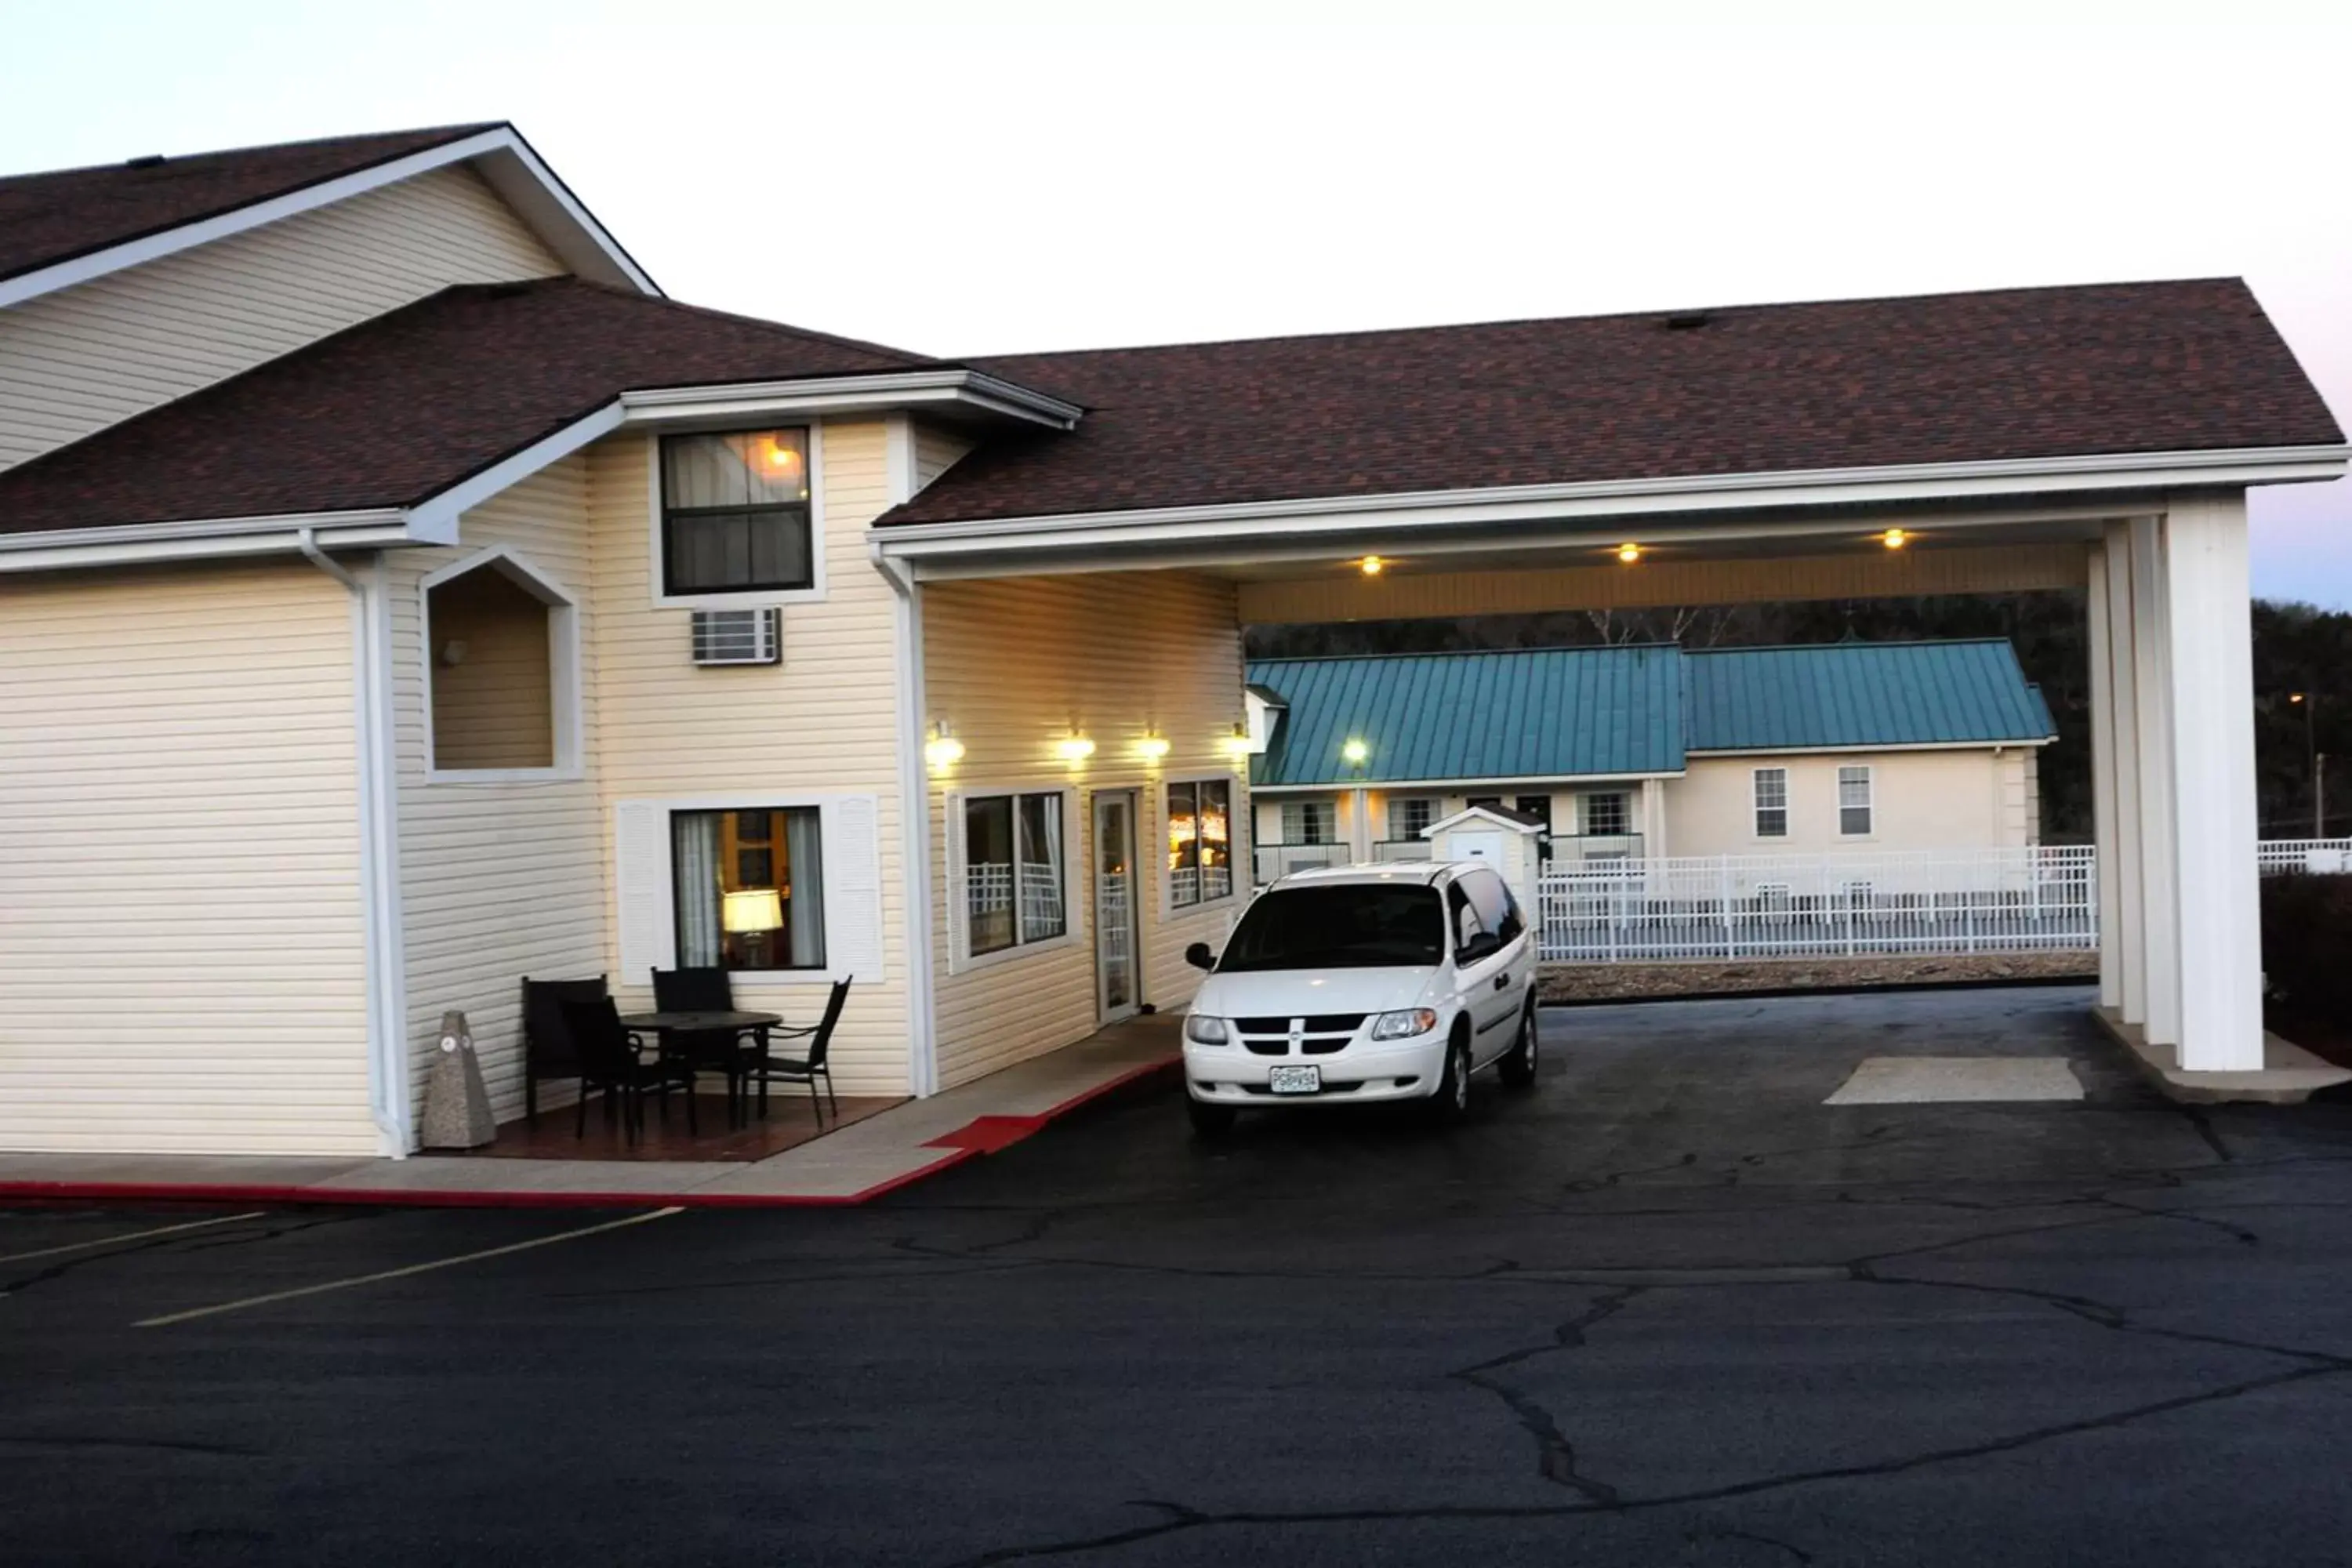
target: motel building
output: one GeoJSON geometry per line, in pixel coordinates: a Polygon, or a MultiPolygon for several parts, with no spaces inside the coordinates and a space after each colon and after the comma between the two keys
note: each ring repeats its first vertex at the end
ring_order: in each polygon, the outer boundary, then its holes
{"type": "Polygon", "coordinates": [[[822,297],[771,323],[671,300],[510,126],[487,123],[0,178],[0,1150],[405,1155],[443,1012],[467,1014],[498,1116],[522,1112],[521,978],[604,977],[625,1006],[646,1005],[654,969],[724,965],[740,1003],[804,1019],[852,979],[833,1060],[842,1094],[928,1095],[1073,1043],[1139,1009],[1181,1010],[1195,984],[1185,946],[1221,938],[1251,890],[1252,741],[1244,626],[2032,589],[2088,590],[2103,931],[2100,1002],[2117,1028],[2192,1075],[2262,1066],[2246,519],[2249,489],[2342,475],[2344,435],[2246,286],[2225,279],[1681,311],[956,361],[826,334],[822,297]]]}

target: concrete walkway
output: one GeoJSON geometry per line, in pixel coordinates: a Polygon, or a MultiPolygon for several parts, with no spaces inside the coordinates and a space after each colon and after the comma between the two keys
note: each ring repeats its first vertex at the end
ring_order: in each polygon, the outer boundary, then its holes
{"type": "Polygon", "coordinates": [[[1180,1056],[1176,1015],[1125,1020],[1077,1043],[928,1099],[917,1100],[758,1163],[555,1161],[428,1155],[402,1160],[188,1155],[0,1154],[0,1197],[73,1197],[504,1206],[790,1206],[856,1205],[969,1159],[1005,1147],[1106,1093],[1174,1067],[1180,1056]]]}

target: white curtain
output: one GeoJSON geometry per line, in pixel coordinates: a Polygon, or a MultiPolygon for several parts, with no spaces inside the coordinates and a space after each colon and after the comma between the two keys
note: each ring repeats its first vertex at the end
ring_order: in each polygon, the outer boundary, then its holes
{"type": "Polygon", "coordinates": [[[816,809],[798,809],[784,813],[789,888],[789,964],[795,968],[824,968],[825,962],[824,884],[821,848],[821,816],[816,809]]]}
{"type": "Polygon", "coordinates": [[[717,966],[721,957],[719,856],[719,819],[715,813],[677,813],[673,817],[675,896],[677,913],[677,963],[684,967],[717,966]]]}
{"type": "Polygon", "coordinates": [[[1068,929],[1064,903],[1065,873],[1061,795],[1020,796],[1018,817],[1022,941],[1032,942],[1063,934],[1068,929]]]}

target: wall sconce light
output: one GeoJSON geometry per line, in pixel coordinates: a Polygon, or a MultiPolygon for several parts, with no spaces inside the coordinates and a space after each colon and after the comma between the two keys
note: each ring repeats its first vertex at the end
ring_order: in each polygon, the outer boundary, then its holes
{"type": "Polygon", "coordinates": [[[1898,528],[1889,528],[1880,536],[1884,546],[1890,551],[1898,551],[1904,548],[1912,537],[1905,530],[1898,528]]]}
{"type": "Polygon", "coordinates": [[[924,749],[927,763],[933,768],[948,768],[961,761],[965,754],[965,748],[962,742],[952,736],[944,721],[933,724],[924,749]]]}
{"type": "Polygon", "coordinates": [[[1229,752],[1237,757],[1248,755],[1253,749],[1253,742],[1246,722],[1236,721],[1228,735],[1223,738],[1223,746],[1229,752]]]}
{"type": "Polygon", "coordinates": [[[1634,542],[1628,542],[1620,545],[1616,551],[1617,557],[1622,563],[1631,564],[1637,563],[1642,558],[1643,552],[1642,546],[1634,542]]]}
{"type": "Polygon", "coordinates": [[[1382,573],[1388,563],[1383,558],[1376,554],[1366,554],[1359,563],[1360,571],[1366,576],[1377,576],[1382,573]]]}
{"type": "Polygon", "coordinates": [[[464,639],[451,639],[446,642],[442,649],[441,661],[445,666],[454,668],[462,664],[467,657],[467,645],[464,639]]]}
{"type": "Polygon", "coordinates": [[[1370,748],[1367,742],[1360,739],[1351,738],[1344,742],[1341,751],[1342,760],[1352,765],[1361,765],[1369,760],[1370,748]]]}
{"type": "Polygon", "coordinates": [[[1158,763],[1169,754],[1171,749],[1171,742],[1155,732],[1149,732],[1137,742],[1136,749],[1138,754],[1148,763],[1158,763]]]}
{"type": "Polygon", "coordinates": [[[1074,763],[1082,763],[1093,755],[1097,748],[1094,741],[1081,732],[1074,729],[1067,736],[1056,743],[1056,752],[1065,761],[1074,763]]]}

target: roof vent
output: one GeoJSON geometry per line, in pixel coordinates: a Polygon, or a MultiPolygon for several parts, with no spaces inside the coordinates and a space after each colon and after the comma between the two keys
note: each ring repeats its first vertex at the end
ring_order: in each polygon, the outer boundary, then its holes
{"type": "Polygon", "coordinates": [[[774,607],[735,610],[698,610],[692,613],[691,648],[693,664],[703,667],[775,665],[781,663],[781,611],[774,607]]]}
{"type": "Polygon", "coordinates": [[[1694,331],[1707,326],[1712,321],[1711,312],[1701,310],[1669,314],[1664,320],[1664,324],[1666,330],[1677,331],[1694,331]]]}
{"type": "Polygon", "coordinates": [[[163,166],[167,161],[166,156],[160,153],[154,153],[134,157],[127,160],[124,166],[132,169],[146,169],[163,166]]]}

